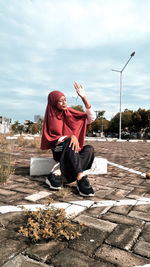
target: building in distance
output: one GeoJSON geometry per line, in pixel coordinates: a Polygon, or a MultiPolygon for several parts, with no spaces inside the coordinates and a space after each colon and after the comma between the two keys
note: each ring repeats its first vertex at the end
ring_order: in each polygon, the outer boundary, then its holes
{"type": "Polygon", "coordinates": [[[4,133],[2,134],[9,133],[10,132],[12,120],[3,116],[0,116],[0,133],[4,133]]]}
{"type": "Polygon", "coordinates": [[[41,118],[43,121],[43,117],[40,115],[34,115],[34,122],[37,123],[41,118]]]}

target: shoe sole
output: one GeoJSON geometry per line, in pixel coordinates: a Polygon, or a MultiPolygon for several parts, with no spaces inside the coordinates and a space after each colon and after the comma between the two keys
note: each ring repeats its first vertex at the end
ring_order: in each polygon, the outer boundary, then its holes
{"type": "Polygon", "coordinates": [[[50,181],[46,178],[46,184],[51,188],[49,189],[58,190],[62,189],[62,187],[55,187],[51,185],[50,181]]]}
{"type": "Polygon", "coordinates": [[[81,196],[87,197],[91,197],[95,195],[94,193],[92,194],[93,193],[89,194],[85,194],[80,191],[78,185],[77,187],[78,191],[81,196]]]}

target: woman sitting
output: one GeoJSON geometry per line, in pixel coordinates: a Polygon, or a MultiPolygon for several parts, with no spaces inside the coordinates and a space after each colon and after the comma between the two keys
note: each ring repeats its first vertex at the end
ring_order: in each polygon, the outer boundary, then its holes
{"type": "Polygon", "coordinates": [[[61,175],[64,175],[69,183],[77,181],[77,188],[80,195],[85,196],[93,196],[94,192],[92,187],[89,182],[88,178],[84,175],[84,171],[91,168],[94,158],[94,148],[90,145],[84,145],[84,141],[85,137],[87,124],[89,124],[95,120],[95,113],[91,107],[90,103],[89,103],[85,94],[85,91],[82,86],[75,82],[74,85],[77,93],[81,98],[86,108],[86,112],[81,112],[68,107],[65,95],[59,91],[52,91],[48,96],[48,102],[45,114],[43,128],[43,132],[41,142],[41,149],[52,149],[53,155],[54,160],[60,162],[60,176],[56,176],[54,173],[50,173],[46,180],[46,182],[51,189],[60,189],[62,186],[62,179],[61,175]]]}

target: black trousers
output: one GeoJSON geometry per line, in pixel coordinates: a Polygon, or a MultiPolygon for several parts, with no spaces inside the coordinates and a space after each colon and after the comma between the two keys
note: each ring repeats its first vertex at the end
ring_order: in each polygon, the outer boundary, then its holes
{"type": "Polygon", "coordinates": [[[70,138],[56,147],[59,149],[53,149],[52,151],[54,160],[60,162],[60,168],[62,173],[66,178],[68,182],[69,183],[70,183],[76,180],[79,172],[82,172],[86,170],[91,168],[94,158],[94,150],[92,146],[91,145],[87,145],[82,148],[82,150],[77,153],[70,147],[69,146],[70,142],[70,138]],[[58,151],[61,150],[61,146],[62,147],[62,151],[58,151]]]}

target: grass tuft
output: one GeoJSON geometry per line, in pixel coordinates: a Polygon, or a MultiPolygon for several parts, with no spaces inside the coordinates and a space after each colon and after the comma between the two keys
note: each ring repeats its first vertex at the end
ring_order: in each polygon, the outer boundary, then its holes
{"type": "MultiPolygon", "coordinates": [[[[25,226],[21,226],[19,230],[19,233],[26,237],[28,237],[31,242],[35,243],[40,241],[41,240],[70,240],[77,238],[81,235],[80,232],[82,228],[83,230],[84,225],[80,224],[76,224],[71,221],[71,218],[66,218],[66,213],[64,209],[56,208],[48,203],[45,207],[44,209],[39,208],[37,211],[29,211],[23,208],[25,211],[25,226]]],[[[52,202],[52,200],[49,201],[52,202]]]]}

